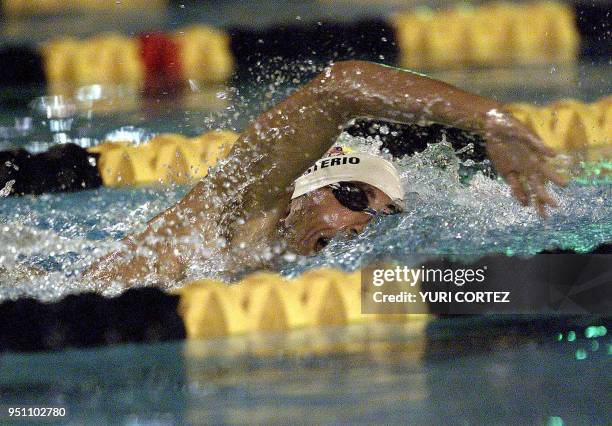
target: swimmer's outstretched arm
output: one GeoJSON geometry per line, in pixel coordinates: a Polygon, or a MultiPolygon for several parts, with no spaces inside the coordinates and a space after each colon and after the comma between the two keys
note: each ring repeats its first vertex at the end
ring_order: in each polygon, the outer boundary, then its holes
{"type": "MultiPolygon", "coordinates": [[[[555,202],[546,191],[545,184],[549,180],[561,185],[566,182],[547,167],[544,157],[555,155],[533,132],[507,112],[502,103],[467,92],[447,84],[412,72],[364,61],[347,61],[334,64],[284,101],[261,115],[245,129],[231,154],[234,166],[231,174],[245,179],[256,177],[254,181],[246,186],[241,194],[246,211],[256,214],[275,205],[287,203],[292,182],[328,149],[350,119],[362,116],[412,123],[421,121],[445,124],[477,133],[485,137],[488,154],[497,170],[507,179],[515,197],[525,206],[532,201],[543,217],[546,205],[554,206],[555,202]]],[[[226,178],[222,177],[216,183],[221,186],[226,178]]]]}
{"type": "Polygon", "coordinates": [[[215,169],[176,205],[150,221],[147,229],[140,234],[129,237],[127,250],[111,254],[90,268],[88,277],[124,281],[137,280],[153,275],[162,280],[181,280],[184,276],[187,254],[176,241],[177,237],[202,236],[204,246],[213,246],[219,241],[226,241],[230,249],[245,237],[257,238],[276,226],[278,216],[289,205],[292,182],[327,151],[350,119],[364,116],[410,123],[422,121],[437,122],[481,134],[487,142],[487,151],[494,165],[509,183],[516,198],[525,206],[532,200],[541,215],[545,214],[544,206],[556,204],[544,187],[549,180],[563,186],[564,180],[547,167],[543,157],[554,155],[527,127],[507,113],[502,103],[469,93],[447,84],[411,72],[363,61],[347,61],[333,64],[306,85],[285,100],[261,115],[246,128],[234,145],[227,161],[215,169]]]}

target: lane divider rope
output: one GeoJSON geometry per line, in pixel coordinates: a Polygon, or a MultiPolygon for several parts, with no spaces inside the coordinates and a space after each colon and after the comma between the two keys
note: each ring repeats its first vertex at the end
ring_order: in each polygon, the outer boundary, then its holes
{"type": "MultiPolygon", "coordinates": [[[[161,183],[187,183],[201,178],[206,175],[208,168],[214,165],[219,158],[225,158],[239,134],[230,131],[206,132],[198,137],[189,139],[177,134],[161,134],[144,145],[134,146],[127,143],[107,142],[89,150],[100,155],[98,166],[105,186],[119,186],[161,183]]],[[[611,145],[612,137],[612,96],[608,96],[590,105],[573,99],[559,101],[543,107],[539,107],[525,103],[517,103],[509,105],[509,110],[542,138],[545,143],[560,153],[569,153],[594,147],[611,145]]]]}
{"type": "Polygon", "coordinates": [[[576,61],[581,45],[577,18],[571,6],[550,1],[539,1],[525,4],[495,3],[477,7],[458,6],[440,10],[420,8],[394,15],[390,18],[349,23],[301,23],[297,25],[280,25],[267,29],[232,28],[224,30],[204,25],[194,25],[169,33],[153,32],[130,37],[115,33],[104,33],[85,39],[61,36],[43,43],[39,48],[42,61],[25,62],[12,60],[30,53],[27,46],[22,46],[23,54],[15,51],[15,46],[0,50],[1,61],[14,72],[2,71],[0,85],[9,86],[16,77],[34,66],[43,66],[41,72],[31,74],[32,79],[45,75],[46,81],[29,81],[38,84],[46,82],[49,94],[67,94],[85,85],[98,84],[127,85],[155,95],[182,89],[189,80],[201,83],[224,83],[235,73],[253,73],[252,69],[279,58],[285,61],[303,60],[316,51],[319,59],[323,61],[345,57],[351,57],[393,63],[412,69],[426,69],[572,63],[576,61]]]}

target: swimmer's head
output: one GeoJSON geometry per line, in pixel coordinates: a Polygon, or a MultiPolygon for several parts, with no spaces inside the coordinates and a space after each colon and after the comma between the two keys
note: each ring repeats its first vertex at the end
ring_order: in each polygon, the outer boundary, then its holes
{"type": "Polygon", "coordinates": [[[389,162],[379,157],[363,153],[345,154],[335,148],[330,156],[318,161],[295,181],[292,199],[285,216],[281,223],[289,248],[300,254],[311,254],[324,248],[332,238],[341,233],[349,238],[360,234],[376,214],[392,214],[401,211],[403,195],[400,178],[394,166],[389,162]]]}

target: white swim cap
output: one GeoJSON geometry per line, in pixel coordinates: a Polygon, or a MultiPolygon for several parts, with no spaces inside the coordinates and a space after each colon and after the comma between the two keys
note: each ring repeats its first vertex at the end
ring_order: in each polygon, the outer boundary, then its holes
{"type": "Polygon", "coordinates": [[[330,156],[319,160],[294,182],[294,190],[292,199],[337,182],[346,181],[362,182],[374,186],[390,197],[395,203],[403,200],[403,191],[399,175],[394,165],[380,157],[364,153],[343,154],[330,156]]]}

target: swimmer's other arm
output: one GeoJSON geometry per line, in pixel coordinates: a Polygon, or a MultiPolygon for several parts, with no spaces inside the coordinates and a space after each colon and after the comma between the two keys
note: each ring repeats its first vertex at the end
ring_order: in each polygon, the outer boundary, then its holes
{"type": "Polygon", "coordinates": [[[153,272],[164,279],[177,280],[184,276],[185,264],[178,249],[169,242],[158,241],[153,245],[145,243],[152,236],[174,238],[176,234],[187,235],[207,230],[216,236],[220,232],[227,236],[229,249],[248,238],[263,240],[276,224],[276,219],[289,204],[292,182],[328,150],[350,119],[364,116],[408,123],[421,122],[435,122],[460,128],[480,134],[485,138],[489,155],[495,167],[508,181],[516,198],[526,206],[532,200],[541,215],[545,214],[544,206],[556,204],[543,186],[549,180],[561,185],[565,182],[547,167],[543,157],[555,154],[525,126],[505,111],[504,105],[496,101],[469,93],[447,84],[411,72],[363,61],[336,62],[285,100],[262,114],[245,129],[233,147],[227,163],[217,168],[198,184],[179,203],[150,222],[148,229],[143,233],[130,238],[129,243],[137,247],[146,245],[154,260],[122,253],[112,255],[90,269],[109,279],[137,279],[153,272]]]}
{"type": "MultiPolygon", "coordinates": [[[[187,208],[184,201],[176,205],[156,216],[147,223],[146,229],[142,232],[128,236],[122,240],[123,248],[112,252],[99,259],[88,268],[83,277],[87,284],[99,290],[106,288],[110,283],[115,282],[127,286],[143,284],[156,284],[163,287],[183,279],[185,271],[185,256],[193,252],[192,248],[185,245],[183,239],[194,234],[214,240],[213,235],[206,235],[207,229],[197,229],[194,212],[187,208]]],[[[209,212],[199,212],[205,218],[209,212]]],[[[208,229],[214,230],[212,226],[208,229]]]]}

